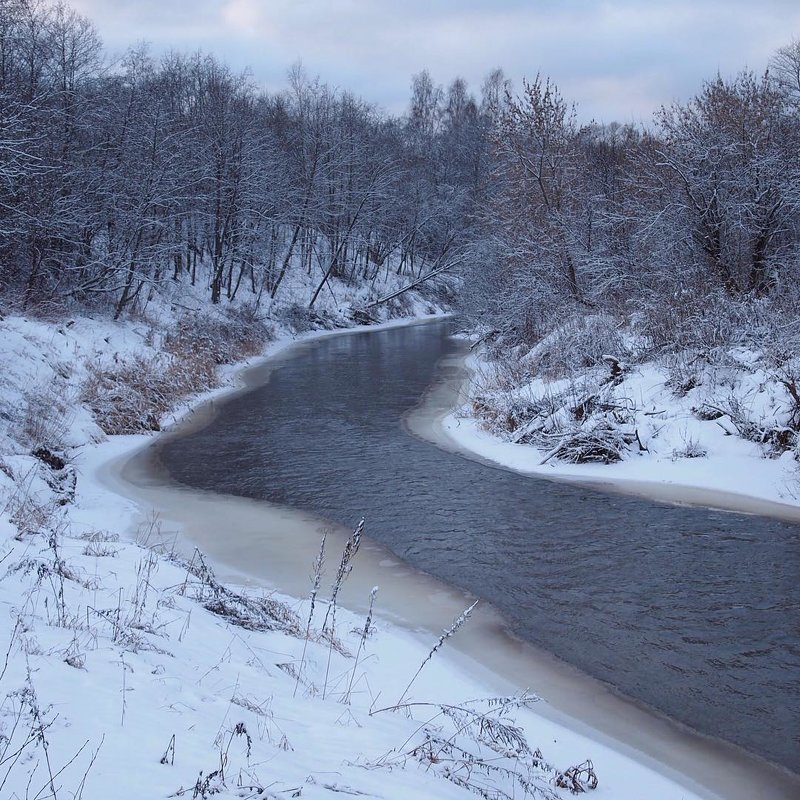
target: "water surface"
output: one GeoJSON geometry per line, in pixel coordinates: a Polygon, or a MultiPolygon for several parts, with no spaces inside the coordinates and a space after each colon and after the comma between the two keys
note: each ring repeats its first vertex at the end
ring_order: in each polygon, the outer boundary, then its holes
{"type": "Polygon", "coordinates": [[[365,515],[368,534],[414,566],[492,601],[517,635],[631,696],[706,734],[727,740],[800,773],[800,526],[757,517],[666,505],[523,476],[443,450],[409,433],[403,419],[440,375],[440,363],[462,347],[448,338],[448,323],[442,322],[327,338],[308,344],[270,366],[265,384],[226,402],[210,425],[189,435],[166,439],[159,446],[159,458],[175,479],[192,487],[283,504],[349,526],[365,515]]]}

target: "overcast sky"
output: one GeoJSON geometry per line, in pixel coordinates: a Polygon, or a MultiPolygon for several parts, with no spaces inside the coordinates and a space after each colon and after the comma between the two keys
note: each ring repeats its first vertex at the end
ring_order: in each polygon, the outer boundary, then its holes
{"type": "Polygon", "coordinates": [[[154,51],[203,49],[218,56],[238,70],[249,66],[258,85],[270,89],[282,88],[289,66],[301,59],[308,72],[335,86],[351,90],[391,112],[402,112],[407,104],[411,75],[425,68],[443,85],[461,75],[477,94],[485,74],[500,65],[518,87],[523,77],[533,78],[537,72],[551,76],[567,99],[576,102],[581,121],[646,121],[660,105],[691,97],[707,77],[732,75],[746,66],[761,73],[775,49],[800,36],[800,2],[796,0],[425,0],[105,0],[67,0],[96,24],[108,50],[115,54],[138,41],[150,41],[154,51]]]}

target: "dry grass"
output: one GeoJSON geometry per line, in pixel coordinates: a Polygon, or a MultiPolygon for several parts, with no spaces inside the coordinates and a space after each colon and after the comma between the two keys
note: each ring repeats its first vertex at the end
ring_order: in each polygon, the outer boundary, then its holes
{"type": "Polygon", "coordinates": [[[90,366],[88,378],[83,387],[82,399],[92,410],[99,426],[108,434],[126,434],[160,430],[160,419],[179,401],[193,394],[209,390],[217,384],[217,366],[232,363],[261,352],[272,333],[260,322],[239,315],[222,321],[198,315],[181,319],[165,338],[163,351],[149,357],[139,356],[109,368],[90,366]]]}
{"type": "Polygon", "coordinates": [[[75,397],[65,380],[58,378],[52,382],[31,384],[23,389],[19,407],[14,415],[14,436],[21,445],[32,449],[63,450],[65,436],[72,422],[75,397]]]}
{"type": "Polygon", "coordinates": [[[567,789],[574,795],[597,789],[598,781],[591,760],[560,771],[545,759],[540,748],[533,749],[513,717],[515,711],[526,708],[539,700],[536,696],[523,693],[517,696],[473,700],[457,705],[418,702],[401,704],[370,713],[426,711],[431,716],[400,747],[384,755],[375,765],[387,768],[405,764],[409,758],[419,762],[429,771],[486,800],[510,800],[526,798],[533,800],[558,800],[562,795],[554,789],[567,789]]]}

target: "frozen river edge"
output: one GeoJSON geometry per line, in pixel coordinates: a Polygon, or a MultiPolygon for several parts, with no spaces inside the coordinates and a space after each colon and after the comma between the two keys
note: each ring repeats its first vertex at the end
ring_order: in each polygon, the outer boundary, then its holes
{"type": "MultiPolygon", "coordinates": [[[[468,625],[438,658],[448,673],[463,675],[481,687],[484,693],[508,692],[528,685],[549,702],[537,705],[537,716],[573,732],[559,735],[587,737],[593,741],[589,749],[596,764],[603,762],[594,751],[608,752],[609,767],[622,778],[618,787],[635,782],[629,772],[634,763],[665,776],[702,797],[793,797],[798,787],[797,777],[747,756],[737,749],[690,733],[614,695],[604,686],[507,637],[500,621],[487,610],[468,625]]],[[[141,461],[142,438],[124,437],[86,454],[86,465],[109,489],[135,499],[142,510],[154,508],[192,542],[209,551],[216,562],[228,568],[228,578],[258,580],[289,594],[302,597],[308,587],[308,568],[318,540],[319,522],[254,502],[225,497],[213,497],[158,485],[141,461]],[[294,544],[301,530],[306,538],[293,563],[272,563],[275,573],[254,571],[245,551],[233,555],[213,536],[221,519],[209,513],[211,504],[217,507],[229,526],[240,518],[246,527],[289,528],[294,544]],[[133,486],[129,480],[133,463],[138,476],[133,486]]],[[[385,552],[375,546],[357,565],[345,605],[355,611],[363,611],[364,586],[381,584],[379,611],[387,628],[383,635],[407,638],[410,630],[422,658],[427,644],[463,608],[463,594],[394,562],[385,552]],[[414,608],[408,601],[411,594],[435,599],[414,608]]],[[[444,411],[452,409],[452,387],[431,393],[411,421],[412,430],[428,438],[440,437],[444,411]],[[450,405],[447,410],[440,404],[448,392],[450,405]]],[[[202,424],[223,393],[217,392],[194,409],[187,424],[202,424]]],[[[269,357],[292,357],[281,341],[269,357]]],[[[686,796],[676,787],[663,796],[686,796]]],[[[675,486],[674,501],[686,500],[675,486]]],[[[264,362],[258,364],[259,380],[263,380],[264,362]]],[[[247,387],[247,369],[239,375],[247,387]]]]}

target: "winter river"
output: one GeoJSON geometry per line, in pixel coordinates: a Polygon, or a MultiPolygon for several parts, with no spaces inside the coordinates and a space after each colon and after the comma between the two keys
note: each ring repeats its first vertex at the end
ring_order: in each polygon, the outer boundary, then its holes
{"type": "Polygon", "coordinates": [[[448,338],[449,322],[436,322],[319,339],[299,346],[250,375],[251,388],[218,404],[212,422],[185,435],[160,440],[159,458],[172,477],[186,486],[272,502],[349,527],[365,516],[367,534],[409,564],[491,602],[517,636],[701,733],[727,740],[800,773],[800,526],[758,517],[669,505],[526,477],[438,447],[415,434],[441,402],[454,402],[464,345],[448,338]]]}

